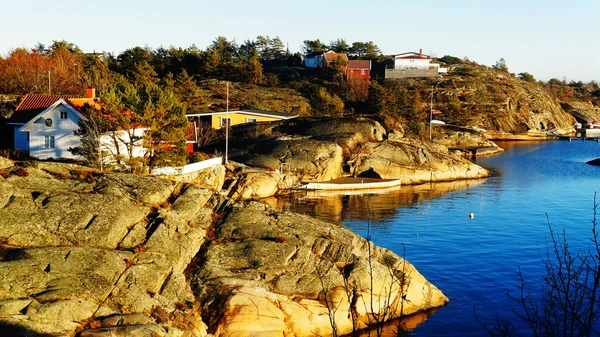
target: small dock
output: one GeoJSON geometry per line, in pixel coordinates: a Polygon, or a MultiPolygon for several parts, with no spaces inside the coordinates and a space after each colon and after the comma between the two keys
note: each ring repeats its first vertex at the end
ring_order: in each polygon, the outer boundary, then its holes
{"type": "Polygon", "coordinates": [[[574,140],[580,140],[584,141],[589,140],[593,141],[600,142],[600,129],[592,128],[594,129],[586,128],[579,128],[577,129],[576,130],[576,134],[573,136],[557,136],[558,139],[571,141],[574,140]]]}

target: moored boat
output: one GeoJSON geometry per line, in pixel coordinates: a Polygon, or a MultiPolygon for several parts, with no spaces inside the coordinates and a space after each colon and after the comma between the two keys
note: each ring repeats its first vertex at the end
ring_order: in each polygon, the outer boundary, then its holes
{"type": "Polygon", "coordinates": [[[329,181],[317,182],[308,182],[298,187],[298,189],[313,190],[352,190],[373,189],[377,189],[400,186],[401,184],[401,179],[384,179],[352,177],[346,177],[342,178],[337,178],[329,181]]]}

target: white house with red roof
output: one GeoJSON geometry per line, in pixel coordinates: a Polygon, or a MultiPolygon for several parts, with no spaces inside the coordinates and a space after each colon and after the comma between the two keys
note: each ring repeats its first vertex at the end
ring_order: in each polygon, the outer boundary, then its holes
{"type": "MultiPolygon", "coordinates": [[[[81,138],[74,133],[80,128],[79,120],[87,120],[82,108],[86,103],[98,109],[94,88],[87,88],[85,97],[79,97],[64,95],[29,94],[25,96],[7,121],[7,125],[12,126],[14,134],[14,149],[28,152],[30,156],[40,159],[54,158],[59,159],[84,159],[71,153],[68,149],[81,146],[81,138]]],[[[109,131],[99,139],[104,162],[109,158],[115,158],[117,154],[127,157],[126,147],[125,143],[130,142],[129,134],[133,134],[136,139],[141,139],[146,128],[137,128],[127,132],[120,130],[109,131]]],[[[146,149],[140,144],[135,145],[133,156],[140,157],[145,155],[146,149]]]]}
{"type": "MultiPolygon", "coordinates": [[[[30,94],[25,96],[6,123],[14,127],[14,149],[28,152],[30,156],[42,159],[51,158],[76,158],[67,149],[81,145],[80,137],[74,135],[74,131],[79,130],[79,119],[88,120],[69,100],[78,100],[74,96],[30,94]]],[[[94,97],[84,97],[83,100],[89,100],[93,101],[94,97]]],[[[92,95],[92,90],[87,94],[92,95]]]]}
{"type": "Polygon", "coordinates": [[[394,64],[394,69],[403,70],[411,69],[418,70],[436,70],[440,73],[446,73],[448,69],[444,68],[440,68],[440,65],[436,63],[432,63],[433,59],[431,56],[423,54],[422,49],[420,49],[419,53],[413,52],[409,52],[398,54],[393,56],[394,64]]]}

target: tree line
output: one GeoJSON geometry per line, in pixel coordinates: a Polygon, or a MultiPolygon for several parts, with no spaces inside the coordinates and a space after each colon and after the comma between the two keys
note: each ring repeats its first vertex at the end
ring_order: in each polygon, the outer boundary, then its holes
{"type": "MultiPolygon", "coordinates": [[[[66,41],[55,41],[47,46],[40,44],[31,49],[19,48],[0,58],[0,93],[24,94],[29,93],[46,93],[80,95],[85,87],[96,87],[101,99],[105,93],[122,91],[126,87],[140,88],[151,85],[167,93],[172,93],[172,99],[184,106],[188,112],[197,113],[209,111],[210,107],[202,87],[207,80],[217,80],[265,87],[294,89],[308,100],[311,109],[302,110],[302,114],[333,116],[345,114],[367,114],[381,121],[389,128],[406,127],[408,132],[422,134],[428,120],[428,100],[434,80],[387,82],[366,81],[346,78],[343,73],[344,65],[340,63],[324,72],[312,72],[304,68],[301,53],[292,53],[280,38],[260,35],[241,43],[219,36],[203,50],[194,45],[186,48],[170,47],[153,48],[136,46],[116,55],[108,53],[85,53],[77,46],[66,41]]],[[[317,39],[303,41],[302,53],[330,50],[346,53],[351,59],[381,59],[383,55],[377,45],[371,41],[348,42],[344,39],[337,39],[328,43],[317,39]]],[[[596,82],[585,83],[552,79],[547,82],[538,82],[563,101],[578,98],[590,98],[600,103],[600,91],[596,82]]],[[[444,103],[445,121],[460,124],[468,123],[474,112],[455,96],[435,96],[438,103],[444,103]]],[[[451,67],[451,74],[463,76],[477,76],[477,65],[467,59],[446,55],[436,61],[451,67]]],[[[508,71],[505,60],[501,58],[494,67],[498,71],[508,71]]],[[[522,73],[518,76],[525,81],[537,83],[531,74],[522,73]]],[[[243,102],[245,108],[253,108],[251,102],[243,102]]]]}

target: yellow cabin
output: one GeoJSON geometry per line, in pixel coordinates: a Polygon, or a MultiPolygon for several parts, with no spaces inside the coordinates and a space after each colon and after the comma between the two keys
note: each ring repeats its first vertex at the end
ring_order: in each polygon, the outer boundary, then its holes
{"type": "Polygon", "coordinates": [[[249,123],[284,120],[297,117],[297,116],[289,113],[254,110],[234,110],[236,111],[222,112],[214,112],[195,114],[188,114],[187,118],[194,119],[199,126],[205,126],[209,125],[214,129],[220,129],[226,126],[228,119],[231,126],[245,123],[249,123]]]}

